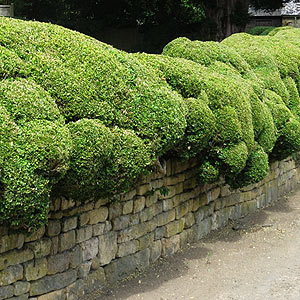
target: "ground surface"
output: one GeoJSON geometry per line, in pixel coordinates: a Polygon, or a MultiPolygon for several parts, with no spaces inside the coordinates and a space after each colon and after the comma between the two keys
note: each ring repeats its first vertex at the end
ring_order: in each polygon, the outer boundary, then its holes
{"type": "Polygon", "coordinates": [[[244,299],[259,300],[273,299],[292,300],[300,300],[300,189],[281,200],[275,205],[253,214],[234,223],[221,230],[212,233],[205,239],[195,244],[189,245],[188,248],[170,258],[160,260],[155,265],[148,268],[145,272],[130,280],[122,282],[104,291],[98,291],[84,299],[107,300],[124,299],[137,300],[174,300],[178,299],[213,300],[240,300],[244,299]]]}

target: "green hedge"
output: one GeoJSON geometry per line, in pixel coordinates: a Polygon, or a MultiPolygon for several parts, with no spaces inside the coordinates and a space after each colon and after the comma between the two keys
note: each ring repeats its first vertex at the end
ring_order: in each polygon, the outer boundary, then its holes
{"type": "Polygon", "coordinates": [[[267,173],[269,159],[280,159],[300,150],[300,72],[300,30],[290,28],[274,29],[265,36],[253,36],[245,33],[233,35],[220,43],[193,41],[183,38],[176,39],[168,44],[161,55],[129,54],[84,35],[55,25],[0,18],[0,74],[1,78],[0,97],[0,223],[27,230],[32,230],[47,222],[50,199],[56,192],[83,201],[105,197],[130,190],[141,175],[151,173],[158,157],[198,160],[199,182],[204,183],[215,182],[221,175],[232,187],[239,187],[262,180],[267,173]]]}

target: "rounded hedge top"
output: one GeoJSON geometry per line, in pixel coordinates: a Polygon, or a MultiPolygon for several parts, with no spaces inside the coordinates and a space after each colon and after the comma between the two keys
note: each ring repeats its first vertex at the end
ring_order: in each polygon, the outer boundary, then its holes
{"type": "Polygon", "coordinates": [[[166,46],[162,55],[129,54],[84,35],[55,25],[0,18],[0,74],[2,82],[0,92],[0,222],[30,231],[46,222],[51,195],[58,192],[83,201],[127,191],[133,186],[140,175],[150,173],[158,157],[176,157],[182,159],[197,159],[199,166],[199,179],[202,183],[215,181],[222,175],[234,188],[261,180],[268,172],[268,158],[281,158],[300,150],[300,99],[299,95],[300,31],[296,29],[270,31],[268,36],[260,37],[243,34],[233,35],[221,43],[193,41],[183,38],[176,39],[166,46]]]}

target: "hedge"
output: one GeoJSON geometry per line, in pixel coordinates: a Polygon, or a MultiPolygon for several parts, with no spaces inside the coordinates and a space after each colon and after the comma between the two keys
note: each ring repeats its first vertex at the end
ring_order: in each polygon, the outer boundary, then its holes
{"type": "Polygon", "coordinates": [[[186,38],[179,38],[166,45],[161,56],[141,53],[131,54],[121,51],[82,34],[51,24],[0,18],[0,74],[1,78],[0,97],[0,223],[30,231],[46,223],[51,199],[57,193],[83,202],[108,196],[111,200],[114,194],[127,192],[134,186],[141,175],[151,173],[154,169],[158,158],[195,159],[198,163],[198,178],[200,183],[214,182],[222,176],[234,188],[239,187],[262,180],[268,172],[269,160],[282,158],[300,150],[300,72],[300,30],[291,28],[275,29],[263,36],[255,36],[243,33],[231,36],[220,43],[192,41],[186,38]]]}

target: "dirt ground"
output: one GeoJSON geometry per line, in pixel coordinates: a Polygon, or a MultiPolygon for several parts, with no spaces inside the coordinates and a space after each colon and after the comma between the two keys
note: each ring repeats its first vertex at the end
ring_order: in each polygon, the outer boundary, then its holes
{"type": "Polygon", "coordinates": [[[298,190],[281,200],[275,205],[255,213],[229,225],[223,229],[212,233],[206,238],[197,243],[189,245],[181,252],[169,258],[161,259],[142,273],[138,274],[131,279],[119,283],[103,291],[98,291],[85,299],[106,300],[175,300],[179,299],[210,300],[264,300],[268,299],[293,300],[300,300],[300,188],[298,190]]]}

